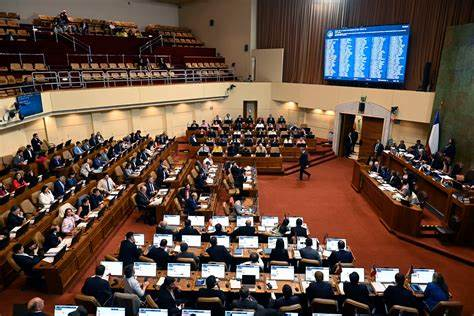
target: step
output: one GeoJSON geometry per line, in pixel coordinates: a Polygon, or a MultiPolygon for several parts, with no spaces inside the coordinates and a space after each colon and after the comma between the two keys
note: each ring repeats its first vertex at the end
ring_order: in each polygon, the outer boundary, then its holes
{"type": "MultiPolygon", "coordinates": [[[[327,162],[337,158],[337,157],[333,152],[331,155],[327,155],[322,157],[316,161],[315,161],[309,165],[311,167],[327,162]]],[[[299,172],[299,166],[296,168],[291,168],[291,170],[288,169],[284,170],[284,174],[287,175],[289,175],[294,174],[299,172]]]]}
{"type": "MultiPolygon", "coordinates": [[[[329,151],[325,153],[317,156],[317,157],[310,158],[309,163],[311,167],[311,164],[327,157],[334,155],[335,154],[331,151],[329,151]]],[[[299,163],[295,163],[297,164],[293,164],[284,168],[284,171],[287,171],[293,169],[298,169],[299,171],[299,163]]]]}

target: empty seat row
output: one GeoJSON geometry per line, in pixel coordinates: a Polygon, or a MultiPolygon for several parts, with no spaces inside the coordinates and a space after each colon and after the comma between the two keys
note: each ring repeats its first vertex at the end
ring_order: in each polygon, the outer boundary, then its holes
{"type": "Polygon", "coordinates": [[[197,62],[199,63],[194,62],[192,63],[186,63],[186,68],[193,69],[212,68],[228,68],[228,66],[224,63],[215,62],[207,63],[197,62]]]}
{"type": "Polygon", "coordinates": [[[0,11],[0,19],[18,19],[20,18],[19,14],[18,14],[14,12],[6,12],[2,11],[1,13],[0,11]]]}
{"type": "MultiPolygon", "coordinates": [[[[36,71],[47,71],[48,69],[46,65],[42,63],[22,63],[24,64],[16,63],[11,63],[10,66],[10,71],[15,71],[13,72],[20,71],[31,71],[29,72],[36,71]]],[[[0,69],[0,71],[2,70],[4,69],[0,69]]]]}
{"type": "Polygon", "coordinates": [[[18,21],[16,20],[8,20],[0,19],[0,27],[4,27],[19,28],[20,26],[18,21]]]}
{"type": "Polygon", "coordinates": [[[19,30],[14,29],[10,29],[0,28],[0,36],[4,37],[3,36],[11,34],[11,35],[21,37],[29,37],[30,35],[30,34],[27,30],[23,29],[17,29],[19,30]]]}
{"type": "Polygon", "coordinates": [[[201,45],[203,43],[198,41],[195,39],[190,39],[172,38],[165,38],[163,41],[163,42],[168,43],[185,44],[201,45]]]}
{"type": "MultiPolygon", "coordinates": [[[[90,63],[92,64],[86,63],[71,63],[70,66],[72,70],[118,70],[116,69],[123,70],[131,70],[138,69],[137,65],[133,63],[90,63]]],[[[161,69],[157,63],[150,63],[149,66],[152,69],[161,69]]],[[[166,63],[167,69],[171,69],[174,67],[170,63],[166,63]]]]}
{"type": "Polygon", "coordinates": [[[159,31],[159,34],[166,37],[173,37],[190,38],[194,38],[193,34],[192,34],[188,32],[177,32],[163,31],[159,31]]]}
{"type": "Polygon", "coordinates": [[[85,71],[81,73],[84,81],[93,81],[116,80],[139,80],[158,79],[162,79],[175,78],[178,76],[172,71],[136,71],[128,73],[125,71],[120,71],[107,73],[99,72],[89,72],[85,71]]]}

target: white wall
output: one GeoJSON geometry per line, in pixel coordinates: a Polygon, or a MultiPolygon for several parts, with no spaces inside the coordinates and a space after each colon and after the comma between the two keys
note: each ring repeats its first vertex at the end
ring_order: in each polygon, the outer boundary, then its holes
{"type": "Polygon", "coordinates": [[[252,57],[255,58],[255,81],[260,82],[282,82],[283,75],[284,48],[277,48],[275,49],[254,49],[252,52],[252,57]]]}
{"type": "Polygon", "coordinates": [[[148,24],[157,24],[179,26],[178,11],[178,6],[171,4],[162,3],[152,0],[1,0],[0,5],[1,11],[15,12],[19,13],[23,22],[31,22],[38,14],[49,15],[56,15],[62,10],[67,10],[69,15],[73,17],[93,18],[100,19],[126,21],[135,22],[142,28],[148,24]]]}

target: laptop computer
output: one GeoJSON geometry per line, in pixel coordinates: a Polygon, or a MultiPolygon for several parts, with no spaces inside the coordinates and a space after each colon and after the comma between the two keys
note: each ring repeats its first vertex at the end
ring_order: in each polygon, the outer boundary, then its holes
{"type": "Polygon", "coordinates": [[[417,269],[413,269],[413,271],[411,274],[411,288],[416,292],[424,292],[428,283],[432,282],[435,271],[434,269],[426,269],[421,268],[417,269]]]}

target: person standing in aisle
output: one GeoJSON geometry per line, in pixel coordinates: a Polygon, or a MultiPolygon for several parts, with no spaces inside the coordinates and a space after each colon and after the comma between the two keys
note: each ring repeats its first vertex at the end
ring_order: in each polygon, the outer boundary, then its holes
{"type": "Polygon", "coordinates": [[[301,151],[301,154],[299,158],[300,170],[299,175],[299,179],[302,180],[303,180],[303,174],[305,174],[308,176],[308,180],[309,179],[311,175],[308,171],[304,170],[308,167],[309,167],[309,159],[308,154],[305,148],[303,147],[301,151]]]}

